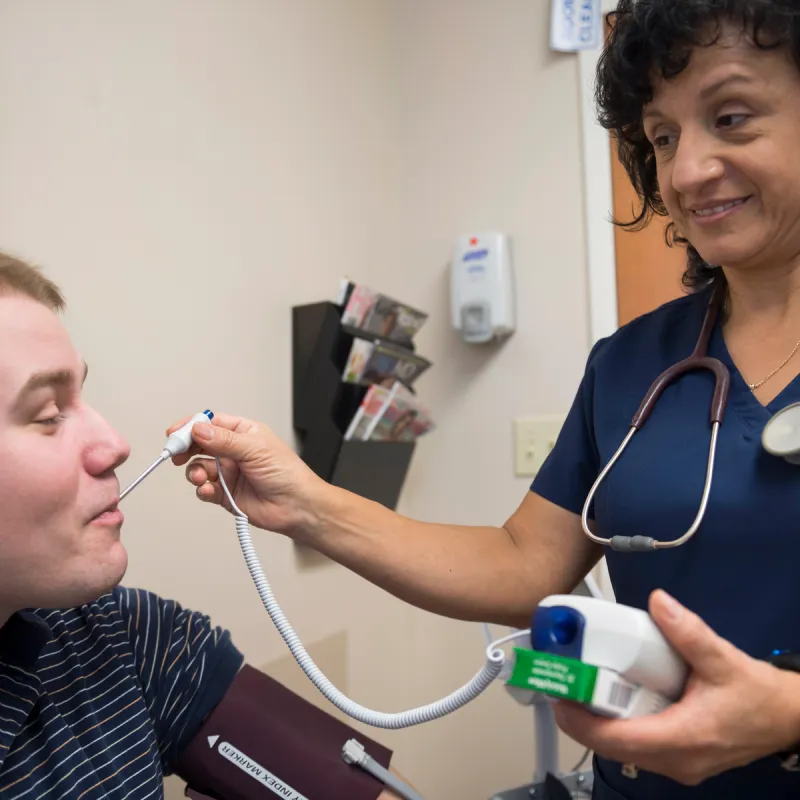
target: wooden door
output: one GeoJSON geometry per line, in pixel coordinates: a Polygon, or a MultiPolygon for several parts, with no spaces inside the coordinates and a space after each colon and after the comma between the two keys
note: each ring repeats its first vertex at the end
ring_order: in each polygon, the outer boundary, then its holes
{"type": "MultiPolygon", "coordinates": [[[[615,226],[615,245],[618,321],[620,326],[668,301],[676,298],[685,292],[680,281],[686,263],[685,250],[681,247],[669,247],[666,242],[666,227],[669,222],[667,218],[655,216],[644,229],[634,232],[615,226]]],[[[615,220],[628,221],[634,218],[641,207],[640,201],[617,155],[615,142],[611,141],[613,212],[615,220]]],[[[605,36],[609,33],[607,18],[604,26],[605,36]]]]}
{"type": "MultiPolygon", "coordinates": [[[[615,242],[618,320],[620,326],[639,316],[684,293],[681,278],[686,262],[686,250],[682,247],[669,247],[666,243],[665,230],[669,220],[661,217],[656,217],[641,231],[633,232],[615,226],[615,242]]],[[[640,207],[640,202],[623,167],[616,154],[616,146],[612,143],[612,183],[614,218],[625,222],[633,218],[640,207]]]]}

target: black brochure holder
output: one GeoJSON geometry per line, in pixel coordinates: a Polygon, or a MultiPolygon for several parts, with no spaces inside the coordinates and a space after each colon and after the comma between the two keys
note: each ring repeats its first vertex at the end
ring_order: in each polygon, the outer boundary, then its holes
{"type": "Polygon", "coordinates": [[[375,501],[391,509],[396,508],[414,452],[415,442],[346,441],[344,436],[367,391],[367,386],[343,382],[342,377],[354,337],[375,340],[375,336],[341,324],[342,308],[329,301],[293,307],[292,311],[293,345],[293,425],[299,440],[299,453],[304,462],[318,475],[328,482],[375,501]]]}

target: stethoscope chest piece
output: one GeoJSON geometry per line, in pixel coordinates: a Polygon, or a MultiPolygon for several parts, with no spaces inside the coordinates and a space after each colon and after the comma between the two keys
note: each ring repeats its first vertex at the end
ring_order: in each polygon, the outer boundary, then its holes
{"type": "Polygon", "coordinates": [[[791,464],[800,464],[800,403],[794,403],[777,412],[765,425],[762,435],[762,445],[767,452],[775,456],[781,457],[791,464]]]}

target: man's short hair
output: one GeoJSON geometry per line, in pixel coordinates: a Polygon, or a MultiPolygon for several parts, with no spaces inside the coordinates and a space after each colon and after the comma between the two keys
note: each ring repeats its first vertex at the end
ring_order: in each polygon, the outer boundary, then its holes
{"type": "Polygon", "coordinates": [[[65,306],[65,300],[58,286],[52,281],[44,276],[40,270],[31,264],[0,251],[0,296],[15,294],[20,294],[28,297],[44,305],[56,313],[63,310],[65,306]]]}

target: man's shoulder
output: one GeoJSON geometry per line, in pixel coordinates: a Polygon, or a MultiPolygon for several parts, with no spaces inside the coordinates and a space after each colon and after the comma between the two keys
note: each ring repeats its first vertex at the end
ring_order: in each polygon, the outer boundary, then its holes
{"type": "Polygon", "coordinates": [[[167,602],[157,595],[145,590],[119,585],[95,599],[76,606],[59,608],[35,608],[25,612],[30,618],[35,618],[51,627],[58,624],[70,624],[75,625],[77,620],[82,620],[87,623],[94,621],[110,624],[115,620],[122,621],[131,616],[139,617],[149,610],[148,606],[159,605],[167,602]]]}
{"type": "Polygon", "coordinates": [[[115,589],[93,600],[79,605],[54,608],[50,607],[43,607],[33,608],[25,612],[27,616],[36,618],[51,625],[60,622],[65,622],[79,618],[89,619],[95,617],[109,617],[118,611],[119,603],[115,589]]]}
{"type": "Polygon", "coordinates": [[[137,661],[150,659],[158,647],[168,647],[187,641],[192,643],[191,652],[197,652],[208,647],[234,650],[228,631],[213,624],[209,615],[185,607],[176,600],[163,597],[149,590],[119,585],[107,593],[94,600],[72,608],[56,609],[35,609],[28,613],[34,615],[39,627],[46,628],[51,642],[74,642],[76,638],[91,640],[100,638],[108,641],[110,637],[124,638],[129,642],[137,661]]]}

